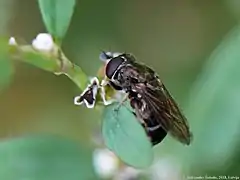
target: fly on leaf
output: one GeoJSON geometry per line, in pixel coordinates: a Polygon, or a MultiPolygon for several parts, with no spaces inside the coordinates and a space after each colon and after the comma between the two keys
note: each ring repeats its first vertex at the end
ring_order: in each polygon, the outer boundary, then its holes
{"type": "Polygon", "coordinates": [[[153,145],[160,143],[169,132],[175,139],[176,139],[182,143],[187,145],[191,144],[192,134],[190,131],[188,123],[186,118],[181,111],[176,102],[170,94],[169,92],[154,70],[151,68],[137,61],[133,55],[125,53],[119,54],[114,55],[114,53],[111,54],[103,52],[101,56],[106,58],[105,74],[106,76],[104,84],[110,84],[114,89],[118,91],[122,91],[126,93],[126,98],[121,101],[120,104],[124,103],[125,100],[129,100],[134,114],[141,124],[142,124],[151,140],[153,145]]]}
{"type": "Polygon", "coordinates": [[[145,130],[152,144],[155,145],[161,142],[169,132],[172,136],[182,143],[188,145],[191,143],[192,135],[186,118],[183,114],[175,101],[155,71],[151,68],[137,61],[133,55],[125,53],[116,53],[104,52],[99,56],[105,62],[104,73],[104,78],[98,83],[93,83],[99,80],[94,79],[84,92],[79,96],[74,99],[80,100],[80,104],[83,102],[91,108],[95,106],[95,102],[89,105],[89,99],[96,99],[96,94],[100,88],[100,94],[104,105],[109,105],[117,99],[119,106],[116,110],[128,100],[132,109],[131,111],[145,130]],[[114,94],[114,100],[108,101],[106,99],[106,87],[110,87],[119,93],[114,94]],[[121,93],[120,99],[115,96],[121,93]],[[126,94],[123,98],[122,94],[126,94]]]}

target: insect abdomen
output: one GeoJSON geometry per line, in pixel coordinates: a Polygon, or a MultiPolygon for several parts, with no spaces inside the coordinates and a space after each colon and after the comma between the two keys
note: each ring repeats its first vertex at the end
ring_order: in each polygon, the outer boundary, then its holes
{"type": "Polygon", "coordinates": [[[157,127],[156,129],[152,130],[149,129],[151,128],[147,128],[148,134],[151,139],[151,141],[153,145],[153,146],[159,143],[166,137],[167,133],[161,126],[157,127]]]}

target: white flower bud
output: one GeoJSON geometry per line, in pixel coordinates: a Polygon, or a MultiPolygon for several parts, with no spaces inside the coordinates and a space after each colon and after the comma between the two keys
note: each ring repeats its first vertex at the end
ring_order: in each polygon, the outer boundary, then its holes
{"type": "Polygon", "coordinates": [[[54,43],[51,35],[46,33],[41,33],[37,35],[36,40],[35,38],[32,42],[32,46],[37,50],[41,51],[50,52],[54,47],[54,43]]]}
{"type": "Polygon", "coordinates": [[[14,37],[11,37],[9,40],[9,45],[14,45],[12,46],[17,45],[17,43],[14,37]]]}
{"type": "Polygon", "coordinates": [[[107,149],[96,149],[93,154],[93,163],[95,171],[101,178],[110,178],[117,172],[118,168],[118,160],[116,156],[110,151],[107,149]]]}

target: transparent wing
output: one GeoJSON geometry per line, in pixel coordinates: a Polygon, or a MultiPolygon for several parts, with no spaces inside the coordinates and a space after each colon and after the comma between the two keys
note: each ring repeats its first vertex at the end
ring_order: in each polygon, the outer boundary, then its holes
{"type": "Polygon", "coordinates": [[[153,119],[158,122],[162,125],[163,129],[170,133],[171,135],[181,142],[188,145],[190,144],[192,135],[189,129],[189,126],[186,118],[182,113],[178,107],[177,103],[175,101],[171,96],[168,91],[162,83],[157,79],[155,79],[155,80],[146,84],[136,84],[135,87],[138,88],[141,95],[145,102],[146,102],[148,111],[150,111],[153,117],[150,119],[153,119]]]}

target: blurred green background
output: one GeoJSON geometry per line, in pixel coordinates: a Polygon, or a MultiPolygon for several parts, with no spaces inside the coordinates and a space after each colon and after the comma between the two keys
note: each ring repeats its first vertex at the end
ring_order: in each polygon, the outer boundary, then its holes
{"type": "MultiPolygon", "coordinates": [[[[151,1],[136,0],[130,1],[95,1],[79,0],[76,5],[69,29],[63,41],[63,50],[70,60],[77,64],[90,76],[94,76],[102,64],[98,57],[102,50],[133,53],[140,61],[144,62],[155,69],[188,118],[194,137],[193,144],[189,147],[183,146],[169,137],[154,149],[156,161],[152,167],[141,173],[134,178],[167,180],[184,179],[203,176],[207,180],[207,176],[240,176],[240,136],[240,40],[239,13],[240,1],[234,0],[199,0],[191,1],[187,0],[151,1]]],[[[7,180],[39,179],[43,180],[77,179],[92,180],[101,178],[94,170],[93,162],[94,158],[93,153],[96,148],[105,148],[99,140],[101,125],[100,113],[86,108],[73,105],[73,98],[81,92],[66,76],[59,76],[46,72],[24,63],[13,61],[13,66],[9,66],[5,61],[0,63],[0,132],[1,137],[0,148],[0,179],[7,180]]],[[[0,30],[1,36],[8,37],[13,36],[25,43],[31,43],[38,33],[46,32],[39,9],[37,1],[25,0],[0,0],[0,30]]],[[[126,167],[121,166],[111,179],[128,179],[117,175],[126,167]]]]}

